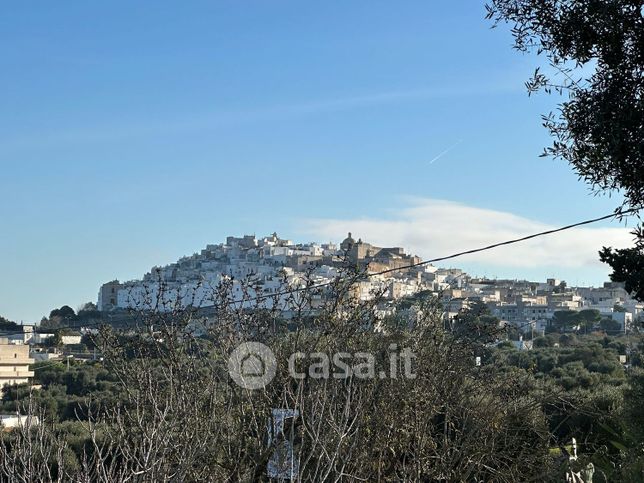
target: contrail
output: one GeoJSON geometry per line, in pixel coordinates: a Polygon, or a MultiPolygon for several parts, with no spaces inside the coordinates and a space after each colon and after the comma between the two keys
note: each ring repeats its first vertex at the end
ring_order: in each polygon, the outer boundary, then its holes
{"type": "Polygon", "coordinates": [[[433,158],[428,164],[432,164],[439,159],[456,147],[463,142],[463,139],[461,139],[443,151],[433,158]]]}

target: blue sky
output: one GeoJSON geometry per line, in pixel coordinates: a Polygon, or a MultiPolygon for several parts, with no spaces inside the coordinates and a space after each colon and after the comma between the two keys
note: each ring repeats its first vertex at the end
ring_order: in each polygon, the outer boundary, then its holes
{"type": "MultiPolygon", "coordinates": [[[[63,303],[75,307],[94,298],[104,280],[138,278],[153,265],[168,263],[232,234],[278,232],[302,242],[323,235],[339,242],[346,234],[334,231],[356,221],[379,223],[408,215],[410,205],[442,201],[516,216],[550,226],[611,213],[618,200],[593,196],[564,162],[537,157],[549,139],[540,122],[540,114],[555,108],[556,97],[527,97],[523,85],[538,59],[513,52],[507,29],[489,29],[482,2],[448,1],[258,2],[208,1],[174,2],[37,2],[5,4],[0,20],[0,93],[0,315],[31,323],[63,303]]],[[[519,267],[499,260],[464,261],[454,264],[491,276],[541,277],[550,274],[597,284],[607,277],[605,267],[581,263],[558,267],[554,260],[519,267]]],[[[454,219],[452,226],[436,226],[456,239],[472,239],[469,220],[454,219]]],[[[415,238],[407,246],[426,257],[440,256],[415,238]]],[[[432,222],[407,216],[406,223],[432,222]]]]}

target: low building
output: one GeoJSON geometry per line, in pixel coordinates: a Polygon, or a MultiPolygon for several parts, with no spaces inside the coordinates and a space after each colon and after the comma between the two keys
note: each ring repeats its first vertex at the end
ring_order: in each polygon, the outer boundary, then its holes
{"type": "Polygon", "coordinates": [[[49,352],[41,350],[32,350],[30,353],[30,357],[34,359],[35,362],[49,361],[62,359],[62,354],[55,352],[49,352]]]}
{"type": "Polygon", "coordinates": [[[47,340],[52,338],[55,335],[52,333],[34,333],[32,338],[29,342],[35,345],[45,344],[47,340]]]}
{"type": "Polygon", "coordinates": [[[31,343],[34,335],[34,325],[24,325],[20,328],[22,328],[22,332],[8,335],[9,343],[16,344],[26,344],[31,343]]]}
{"type": "Polygon", "coordinates": [[[80,344],[82,339],[82,335],[62,335],[61,337],[61,341],[62,345],[73,345],[80,344]]]}
{"type": "Polygon", "coordinates": [[[531,340],[527,341],[520,337],[518,341],[511,341],[513,345],[516,349],[521,351],[526,350],[532,350],[533,348],[533,341],[531,340]]]}
{"type": "Polygon", "coordinates": [[[0,429],[6,431],[22,426],[34,426],[39,424],[39,418],[36,416],[27,415],[9,414],[0,414],[0,429]]]}
{"type": "Polygon", "coordinates": [[[20,384],[29,382],[29,378],[34,376],[34,372],[29,369],[29,366],[35,362],[30,356],[30,346],[22,344],[9,344],[8,338],[0,338],[0,388],[6,385],[20,384]]]}
{"type": "Polygon", "coordinates": [[[625,331],[631,326],[633,322],[633,318],[631,313],[625,312],[613,312],[611,315],[611,319],[619,323],[621,331],[625,331]]]}

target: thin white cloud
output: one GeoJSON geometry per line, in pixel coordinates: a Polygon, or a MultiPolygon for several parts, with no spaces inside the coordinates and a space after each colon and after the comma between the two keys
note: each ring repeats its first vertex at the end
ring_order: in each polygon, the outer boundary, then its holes
{"type": "MultiPolygon", "coordinates": [[[[317,219],[305,221],[304,230],[315,239],[341,240],[348,232],[378,246],[399,246],[426,259],[444,256],[458,252],[528,235],[558,227],[507,212],[478,208],[450,201],[416,198],[389,219],[317,219]]],[[[466,266],[473,263],[488,267],[492,271],[505,268],[523,268],[530,269],[546,267],[576,269],[607,268],[598,259],[598,252],[602,246],[624,247],[631,244],[632,235],[626,227],[595,227],[587,226],[574,229],[516,244],[462,257],[445,263],[450,266],[466,266]]]]}
{"type": "Polygon", "coordinates": [[[374,92],[367,94],[270,105],[251,109],[245,109],[196,113],[188,118],[146,119],[128,120],[126,115],[118,125],[106,124],[83,126],[71,126],[66,129],[38,133],[34,132],[22,138],[3,139],[3,148],[14,147],[30,147],[36,139],[39,146],[55,144],[114,141],[141,137],[202,132],[225,127],[257,122],[266,122],[310,116],[327,112],[339,112],[373,106],[398,104],[477,95],[483,95],[520,90],[520,85],[505,80],[479,84],[469,84],[446,86],[437,86],[415,89],[374,92]]]}

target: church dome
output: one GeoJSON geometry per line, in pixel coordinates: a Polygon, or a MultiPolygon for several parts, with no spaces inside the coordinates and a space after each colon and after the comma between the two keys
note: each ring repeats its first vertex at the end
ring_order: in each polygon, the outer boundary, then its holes
{"type": "Polygon", "coordinates": [[[348,250],[355,244],[355,240],[352,237],[351,232],[349,232],[347,238],[344,239],[340,245],[342,250],[348,250]]]}

